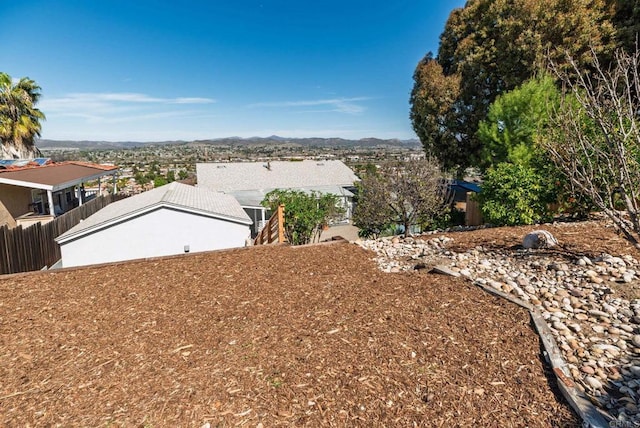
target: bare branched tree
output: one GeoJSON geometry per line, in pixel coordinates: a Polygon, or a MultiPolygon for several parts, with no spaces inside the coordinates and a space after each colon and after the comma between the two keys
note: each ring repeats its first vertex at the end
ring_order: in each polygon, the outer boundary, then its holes
{"type": "Polygon", "coordinates": [[[403,226],[405,235],[409,234],[412,225],[427,222],[435,216],[443,213],[450,205],[452,197],[448,184],[443,178],[440,166],[437,161],[428,159],[403,162],[393,162],[382,166],[378,172],[364,178],[362,183],[358,202],[354,216],[354,224],[362,229],[368,229],[379,233],[384,226],[395,223],[403,226]]]}
{"type": "Polygon", "coordinates": [[[552,62],[551,67],[564,87],[562,104],[555,112],[550,133],[543,138],[542,143],[555,163],[568,178],[575,189],[592,200],[596,207],[609,217],[627,240],[640,247],[639,191],[640,181],[640,84],[639,65],[640,55],[637,49],[633,55],[620,50],[616,52],[614,61],[609,69],[604,69],[593,51],[593,71],[589,73],[579,68],[573,59],[569,59],[573,69],[571,74],[565,73],[552,62]]]}

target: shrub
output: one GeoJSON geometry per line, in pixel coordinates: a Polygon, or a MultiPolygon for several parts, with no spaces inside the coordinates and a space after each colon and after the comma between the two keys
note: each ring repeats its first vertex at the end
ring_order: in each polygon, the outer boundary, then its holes
{"type": "Polygon", "coordinates": [[[307,244],[319,238],[323,226],[344,212],[343,208],[339,206],[338,196],[331,194],[322,194],[318,192],[306,193],[302,191],[276,189],[266,194],[261,204],[274,212],[281,203],[285,206],[284,212],[285,222],[284,228],[287,239],[292,245],[298,245],[307,244]]]}
{"type": "Polygon", "coordinates": [[[485,221],[495,225],[508,225],[529,224],[550,219],[551,215],[549,205],[552,193],[549,189],[550,182],[531,166],[514,164],[505,162],[490,168],[485,176],[482,190],[480,194],[481,208],[485,221]]]}

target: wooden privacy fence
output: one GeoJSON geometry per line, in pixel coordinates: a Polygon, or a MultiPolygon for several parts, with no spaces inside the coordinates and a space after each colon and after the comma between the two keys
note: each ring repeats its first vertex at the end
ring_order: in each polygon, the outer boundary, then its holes
{"type": "Polygon", "coordinates": [[[80,222],[112,202],[123,199],[126,195],[109,195],[96,198],[64,214],[45,224],[36,223],[25,228],[18,226],[11,229],[7,226],[0,227],[0,274],[6,274],[39,270],[45,267],[50,267],[58,261],[61,257],[59,245],[55,242],[55,238],[67,231],[80,222]]]}
{"type": "Polygon", "coordinates": [[[286,242],[286,239],[284,231],[284,205],[279,205],[277,210],[270,218],[254,240],[254,245],[262,245],[276,243],[282,243],[286,242]]]}
{"type": "Polygon", "coordinates": [[[467,192],[466,197],[465,225],[470,226],[478,226],[483,224],[482,215],[479,202],[476,200],[477,195],[472,192],[467,192]]]}

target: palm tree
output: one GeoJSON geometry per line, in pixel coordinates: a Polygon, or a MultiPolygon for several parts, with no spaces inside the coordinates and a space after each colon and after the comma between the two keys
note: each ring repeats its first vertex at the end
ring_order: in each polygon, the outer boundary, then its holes
{"type": "Polygon", "coordinates": [[[15,83],[8,74],[0,72],[0,158],[32,158],[42,154],[35,146],[34,141],[36,136],[40,136],[41,128],[41,121],[45,119],[45,115],[35,106],[40,97],[40,87],[32,80],[28,78],[22,78],[15,83]]]}

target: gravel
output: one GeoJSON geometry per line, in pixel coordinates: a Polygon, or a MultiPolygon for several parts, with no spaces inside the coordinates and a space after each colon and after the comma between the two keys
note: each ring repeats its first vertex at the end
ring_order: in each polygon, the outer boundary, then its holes
{"type": "Polygon", "coordinates": [[[362,247],[374,251],[379,268],[385,272],[396,272],[441,265],[467,278],[477,284],[487,285],[501,291],[512,294],[534,305],[539,310],[551,329],[577,386],[601,409],[616,421],[640,427],[640,300],[617,296],[612,286],[634,283],[639,280],[640,264],[632,255],[621,256],[605,253],[598,256],[575,255],[541,249],[526,249],[519,246],[486,248],[480,245],[461,251],[452,250],[454,239],[449,235],[424,235],[421,239],[385,238],[358,242],[362,247]]]}

